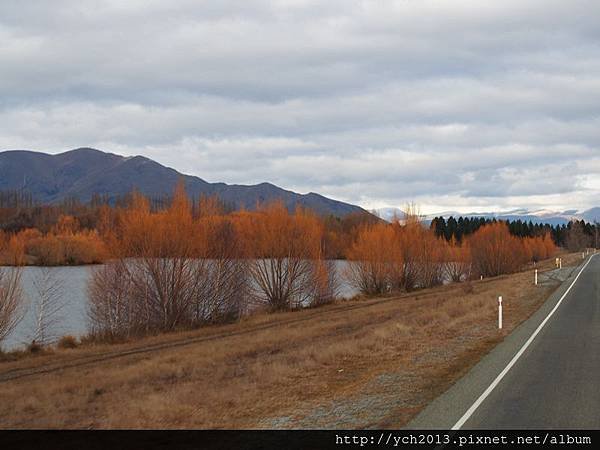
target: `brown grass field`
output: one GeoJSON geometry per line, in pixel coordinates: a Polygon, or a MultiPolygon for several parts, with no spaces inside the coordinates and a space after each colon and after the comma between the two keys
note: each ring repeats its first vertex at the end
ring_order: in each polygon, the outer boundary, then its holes
{"type": "MultiPolygon", "coordinates": [[[[398,428],[405,424],[434,398],[443,392],[516,326],[531,315],[558,286],[558,281],[548,280],[535,287],[531,269],[514,275],[435,288],[393,297],[354,300],[297,312],[252,316],[239,323],[194,331],[168,334],[117,345],[85,345],[75,349],[58,349],[51,352],[0,362],[0,428],[358,428],[369,427],[398,428]],[[497,330],[497,295],[504,296],[504,330],[497,330]]],[[[578,265],[581,255],[564,255],[564,267],[578,265]]],[[[553,269],[553,260],[538,265],[541,270],[553,269]]]]}

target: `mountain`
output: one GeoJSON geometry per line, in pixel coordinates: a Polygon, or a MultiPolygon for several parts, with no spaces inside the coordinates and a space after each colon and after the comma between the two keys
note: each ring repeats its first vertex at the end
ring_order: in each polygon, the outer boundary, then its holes
{"type": "Polygon", "coordinates": [[[159,196],[172,193],[177,182],[183,178],[188,194],[193,197],[203,195],[216,195],[224,202],[237,208],[254,209],[257,204],[281,199],[291,210],[298,206],[309,208],[319,214],[341,216],[356,212],[365,212],[362,208],[325,197],[315,193],[301,194],[286,190],[269,183],[263,183],[256,185],[230,185],[223,183],[210,183],[196,176],[184,175],[143,156],[125,157],[89,148],[80,148],[54,155],[37,152],[20,150],[0,152],[0,191],[23,189],[32,194],[37,201],[44,203],[54,203],[74,197],[86,203],[95,194],[107,195],[112,199],[130,192],[135,189],[149,196],[159,196]]]}
{"type": "MultiPolygon", "coordinates": [[[[567,224],[572,220],[584,220],[588,222],[600,221],[600,208],[596,207],[585,211],[569,210],[560,212],[542,209],[538,210],[517,209],[501,212],[480,212],[462,213],[455,211],[447,211],[439,213],[426,215],[422,218],[425,222],[429,222],[435,217],[442,217],[447,218],[451,216],[457,218],[462,216],[466,218],[481,217],[493,219],[514,221],[519,220],[535,223],[541,223],[555,225],[560,225],[567,224]]],[[[381,208],[373,212],[384,220],[390,221],[394,216],[402,218],[404,213],[401,209],[395,208],[381,208]]]]}
{"type": "Polygon", "coordinates": [[[595,207],[583,212],[581,216],[584,220],[591,223],[596,222],[600,222],[600,207],[595,207]]]}
{"type": "Polygon", "coordinates": [[[404,211],[402,209],[393,207],[386,207],[384,208],[380,208],[373,211],[372,210],[373,214],[386,221],[390,222],[395,219],[402,220],[404,219],[405,215],[404,211]]]}

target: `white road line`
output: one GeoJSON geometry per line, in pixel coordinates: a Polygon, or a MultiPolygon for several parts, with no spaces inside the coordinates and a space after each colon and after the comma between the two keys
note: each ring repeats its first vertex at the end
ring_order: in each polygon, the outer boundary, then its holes
{"type": "Polygon", "coordinates": [[[577,281],[592,259],[596,255],[592,255],[580,271],[569,287],[565,292],[551,311],[508,364],[489,386],[465,413],[452,428],[452,430],[459,430],[489,395],[500,382],[526,350],[538,334],[556,311],[577,281]]]}

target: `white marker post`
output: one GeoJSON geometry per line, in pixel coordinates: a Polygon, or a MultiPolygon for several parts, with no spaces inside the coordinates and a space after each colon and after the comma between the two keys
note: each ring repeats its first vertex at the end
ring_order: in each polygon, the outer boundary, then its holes
{"type": "Polygon", "coordinates": [[[538,283],[538,269],[536,269],[535,272],[534,281],[535,279],[535,284],[537,287],[538,283]]]}
{"type": "Polygon", "coordinates": [[[559,268],[562,269],[562,258],[559,258],[559,268]]]}
{"type": "Polygon", "coordinates": [[[498,320],[498,328],[501,329],[502,329],[502,321],[503,317],[502,310],[502,296],[499,296],[498,299],[499,306],[498,313],[499,311],[498,320]]]}

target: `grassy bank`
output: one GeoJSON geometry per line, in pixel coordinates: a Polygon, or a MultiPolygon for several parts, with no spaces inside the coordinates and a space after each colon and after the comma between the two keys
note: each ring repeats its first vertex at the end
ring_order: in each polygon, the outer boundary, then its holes
{"type": "MultiPolygon", "coordinates": [[[[535,311],[558,285],[560,281],[546,277],[540,286],[533,286],[533,274],[531,270],[513,275],[435,288],[394,297],[359,300],[325,306],[318,309],[251,317],[239,323],[191,332],[169,334],[114,346],[90,345],[0,364],[1,427],[9,428],[65,427],[80,428],[217,428],[400,427],[463,374],[508,333],[535,311]],[[504,330],[498,331],[496,320],[496,297],[503,294],[505,307],[504,330]]],[[[581,255],[570,255],[563,258],[564,267],[579,264],[581,255]]],[[[541,270],[552,270],[553,260],[538,265],[541,270]]]]}

